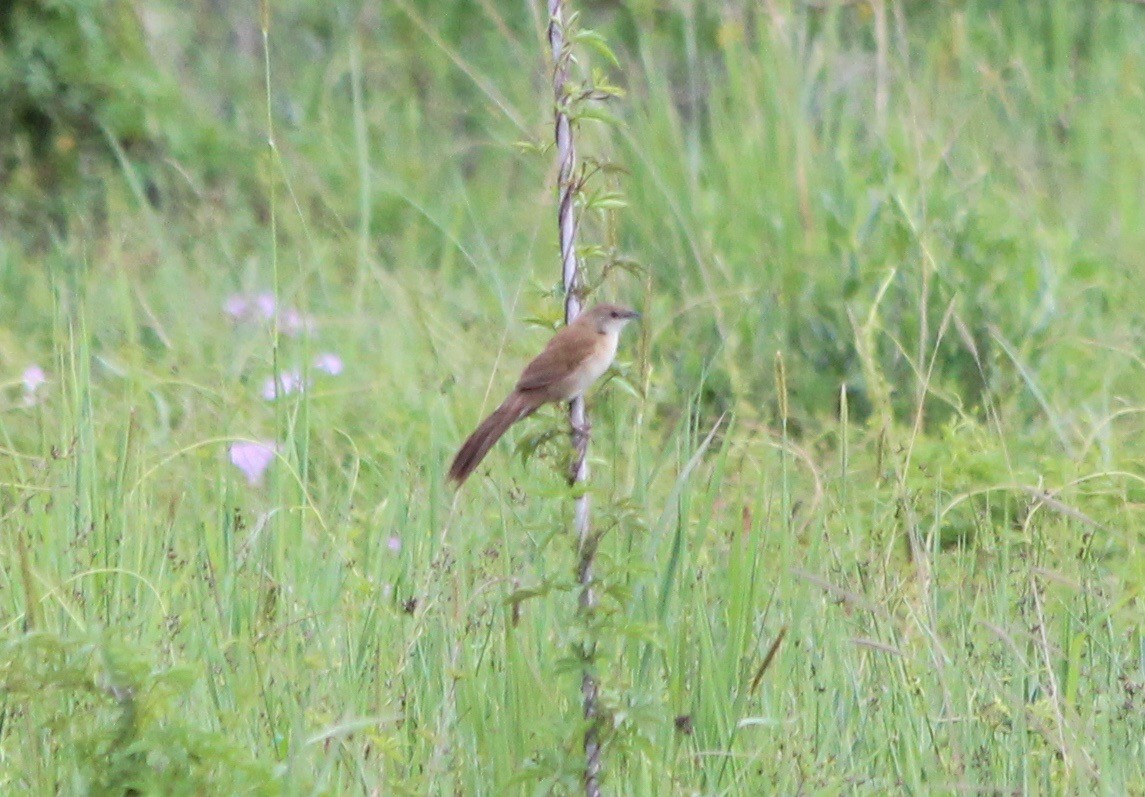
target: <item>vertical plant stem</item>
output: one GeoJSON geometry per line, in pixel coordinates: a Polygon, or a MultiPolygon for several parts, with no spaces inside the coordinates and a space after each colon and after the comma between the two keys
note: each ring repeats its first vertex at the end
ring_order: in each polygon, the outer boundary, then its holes
{"type": "MultiPolygon", "coordinates": [[[[558,188],[558,220],[563,282],[565,293],[565,322],[570,324],[581,312],[581,276],[576,251],[577,224],[574,205],[574,189],[575,148],[567,104],[568,55],[563,27],[563,0],[548,0],[549,20],[548,34],[553,60],[553,73],[555,140],[559,167],[558,188]]],[[[597,719],[598,683],[593,672],[595,640],[589,635],[583,643],[582,704],[586,725],[584,740],[585,765],[583,779],[586,797],[598,797],[600,793],[599,779],[601,766],[597,719]]],[[[578,541],[577,579],[580,587],[579,613],[588,628],[596,605],[596,597],[592,588],[594,559],[596,544],[590,530],[590,505],[587,491],[575,498],[574,525],[578,541]]],[[[574,449],[570,480],[574,485],[588,482],[587,454],[589,429],[583,398],[570,402],[569,417],[574,449]]]]}
{"type": "Polygon", "coordinates": [[[876,82],[875,97],[876,123],[880,134],[885,133],[889,91],[888,58],[889,40],[886,7],[886,0],[874,0],[872,7],[874,14],[874,30],[876,42],[876,82]]]}

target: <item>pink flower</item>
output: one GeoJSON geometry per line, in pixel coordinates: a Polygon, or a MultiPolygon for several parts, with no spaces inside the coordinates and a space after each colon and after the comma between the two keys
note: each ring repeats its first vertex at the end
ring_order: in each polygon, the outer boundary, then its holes
{"type": "Polygon", "coordinates": [[[314,368],[334,376],[338,375],[343,371],[344,365],[342,360],[338,355],[331,353],[323,353],[317,357],[314,364],[314,368]]]}
{"type": "Polygon", "coordinates": [[[43,369],[39,366],[34,364],[25,369],[22,375],[22,379],[26,393],[35,393],[39,387],[47,382],[47,377],[43,369]]]}
{"type": "Polygon", "coordinates": [[[37,403],[38,399],[37,395],[39,388],[47,382],[47,377],[44,371],[40,366],[34,364],[27,367],[24,371],[21,377],[24,388],[23,405],[27,407],[33,406],[37,403]]]}
{"type": "Polygon", "coordinates": [[[388,538],[387,542],[387,546],[390,551],[396,553],[400,552],[402,545],[400,537],[393,535],[388,538]]]}
{"type": "Polygon", "coordinates": [[[279,306],[274,293],[270,291],[262,291],[255,294],[233,294],[224,301],[223,311],[236,322],[255,321],[271,322],[277,318],[281,332],[287,336],[294,337],[313,332],[316,326],[314,319],[294,308],[279,306]]]}
{"type": "Polygon", "coordinates": [[[313,332],[315,325],[314,320],[309,316],[301,313],[297,310],[293,308],[288,308],[280,314],[280,328],[283,333],[289,336],[294,337],[304,333],[309,333],[313,332]]]}
{"type": "Polygon", "coordinates": [[[296,370],[280,373],[277,383],[273,377],[269,377],[264,383],[261,392],[262,397],[269,401],[303,390],[305,385],[300,373],[296,370]]]}
{"type": "Polygon", "coordinates": [[[230,458],[233,464],[241,470],[251,486],[257,486],[261,484],[266,470],[277,454],[278,448],[274,442],[236,442],[230,446],[230,458]]]}
{"type": "Polygon", "coordinates": [[[224,312],[236,321],[240,321],[246,318],[250,309],[250,304],[249,300],[246,296],[239,294],[228,296],[224,303],[224,312]]]}
{"type": "Polygon", "coordinates": [[[273,318],[275,314],[277,306],[274,293],[264,291],[254,296],[253,301],[255,308],[262,319],[269,320],[273,318]]]}

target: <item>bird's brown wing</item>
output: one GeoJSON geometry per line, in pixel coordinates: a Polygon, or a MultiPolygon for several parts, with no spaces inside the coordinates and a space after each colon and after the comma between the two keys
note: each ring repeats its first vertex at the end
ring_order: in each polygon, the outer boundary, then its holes
{"type": "Polygon", "coordinates": [[[598,336],[591,329],[579,324],[574,324],[563,328],[552,338],[544,350],[527,365],[516,386],[519,391],[537,391],[552,387],[566,379],[573,371],[593,354],[598,342],[598,336]]]}

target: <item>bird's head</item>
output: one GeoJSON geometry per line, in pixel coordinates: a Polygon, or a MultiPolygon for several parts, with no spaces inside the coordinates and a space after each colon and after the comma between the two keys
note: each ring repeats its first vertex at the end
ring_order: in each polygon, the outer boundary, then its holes
{"type": "Polygon", "coordinates": [[[640,313],[620,305],[604,303],[597,305],[586,311],[584,315],[601,334],[612,333],[618,334],[628,322],[640,318],[640,313]]]}

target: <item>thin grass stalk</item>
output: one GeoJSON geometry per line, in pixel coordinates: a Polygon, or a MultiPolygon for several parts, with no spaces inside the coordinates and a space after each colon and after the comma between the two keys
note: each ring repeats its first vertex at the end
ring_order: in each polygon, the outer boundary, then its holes
{"type": "MultiPolygon", "coordinates": [[[[565,323],[572,323],[581,312],[581,273],[576,251],[577,222],[574,205],[575,188],[574,173],[576,158],[571,122],[568,111],[568,60],[563,19],[563,0],[548,0],[549,20],[548,35],[553,61],[553,75],[555,140],[558,162],[558,219],[563,283],[565,294],[565,323]]],[[[583,713],[586,721],[584,740],[585,765],[582,779],[586,797],[600,797],[601,752],[598,731],[598,684],[592,669],[595,655],[594,640],[587,639],[582,650],[583,669],[581,688],[583,713]]],[[[597,600],[592,585],[596,544],[590,530],[590,503],[587,491],[582,491],[575,501],[574,527],[578,540],[577,580],[580,587],[579,608],[581,619],[587,621],[595,611],[597,600]]],[[[575,485],[588,483],[587,453],[589,437],[589,428],[583,397],[570,402],[569,417],[575,455],[570,471],[570,482],[575,485]]]]}

